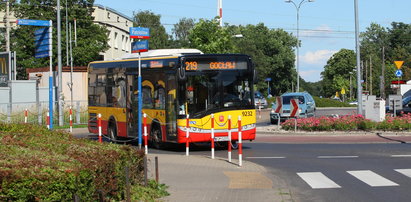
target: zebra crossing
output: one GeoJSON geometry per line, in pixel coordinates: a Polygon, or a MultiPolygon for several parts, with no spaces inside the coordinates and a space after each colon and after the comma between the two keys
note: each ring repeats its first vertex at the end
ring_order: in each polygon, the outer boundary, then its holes
{"type": "MultiPolygon", "coordinates": [[[[370,170],[351,170],[345,172],[350,176],[372,187],[388,187],[399,186],[401,185],[376,173],[370,170]]],[[[325,175],[321,172],[297,172],[297,175],[304,181],[313,189],[326,189],[341,188],[343,187],[325,175]]],[[[399,173],[411,179],[411,169],[394,169],[394,171],[399,173]]]]}

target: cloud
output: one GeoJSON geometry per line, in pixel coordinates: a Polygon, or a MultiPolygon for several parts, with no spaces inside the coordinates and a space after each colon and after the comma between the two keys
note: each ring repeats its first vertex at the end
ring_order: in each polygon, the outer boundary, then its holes
{"type": "Polygon", "coordinates": [[[334,53],[338,52],[339,51],[331,50],[319,50],[312,52],[310,51],[308,52],[300,58],[303,63],[310,64],[321,65],[325,65],[327,61],[334,53]]]}
{"type": "Polygon", "coordinates": [[[308,30],[304,30],[300,31],[300,36],[303,37],[318,37],[332,33],[333,33],[333,30],[327,25],[321,25],[321,26],[314,28],[316,29],[308,30]]]}
{"type": "Polygon", "coordinates": [[[321,71],[319,70],[308,70],[304,71],[304,70],[299,72],[301,79],[302,77],[305,81],[310,82],[315,82],[321,80],[321,76],[320,75],[321,71]]]}

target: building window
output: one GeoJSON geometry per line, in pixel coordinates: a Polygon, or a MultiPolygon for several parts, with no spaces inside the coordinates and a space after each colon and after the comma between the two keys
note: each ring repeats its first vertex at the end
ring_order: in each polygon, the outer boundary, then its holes
{"type": "Polygon", "coordinates": [[[129,38],[126,36],[125,50],[127,52],[129,52],[130,46],[131,46],[129,42],[129,38]]]}
{"type": "Polygon", "coordinates": [[[125,24],[127,27],[128,25],[128,21],[126,19],[125,24]]]}
{"type": "Polygon", "coordinates": [[[110,12],[107,12],[107,18],[110,19],[110,12]]]}
{"type": "Polygon", "coordinates": [[[121,17],[117,16],[117,22],[120,22],[120,18],[121,17]]]}
{"type": "Polygon", "coordinates": [[[116,32],[114,32],[114,48],[117,49],[118,49],[118,33],[116,32]]]}
{"type": "Polygon", "coordinates": [[[122,35],[121,46],[122,44],[122,48],[123,52],[125,50],[125,46],[126,40],[125,42],[125,37],[126,36],[122,35]]]}

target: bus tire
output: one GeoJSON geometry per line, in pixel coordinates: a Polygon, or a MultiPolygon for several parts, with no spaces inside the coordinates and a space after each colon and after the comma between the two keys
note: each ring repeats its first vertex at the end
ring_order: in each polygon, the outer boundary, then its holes
{"type": "Polygon", "coordinates": [[[116,142],[117,140],[117,130],[115,122],[112,119],[109,123],[108,132],[107,131],[108,135],[108,136],[112,142],[116,142]]]}
{"type": "MultiPolygon", "coordinates": [[[[226,141],[222,141],[224,142],[215,142],[215,146],[220,149],[228,149],[228,142],[226,141]]],[[[238,149],[238,145],[237,141],[232,141],[231,144],[231,148],[235,150],[238,149]]]]}
{"type": "Polygon", "coordinates": [[[231,141],[231,148],[235,150],[237,150],[238,149],[238,145],[237,141],[233,141],[235,140],[231,141]]]}
{"type": "Polygon", "coordinates": [[[152,129],[150,134],[151,138],[151,143],[153,147],[157,149],[161,149],[163,145],[162,140],[162,135],[161,130],[159,126],[155,125],[152,129]]]}

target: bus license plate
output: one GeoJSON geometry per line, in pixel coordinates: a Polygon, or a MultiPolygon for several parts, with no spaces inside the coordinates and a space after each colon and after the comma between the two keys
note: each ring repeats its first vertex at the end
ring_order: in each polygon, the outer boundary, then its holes
{"type": "Polygon", "coordinates": [[[218,141],[229,141],[229,137],[227,136],[218,136],[220,137],[216,137],[215,136],[214,141],[220,142],[218,141]]]}

